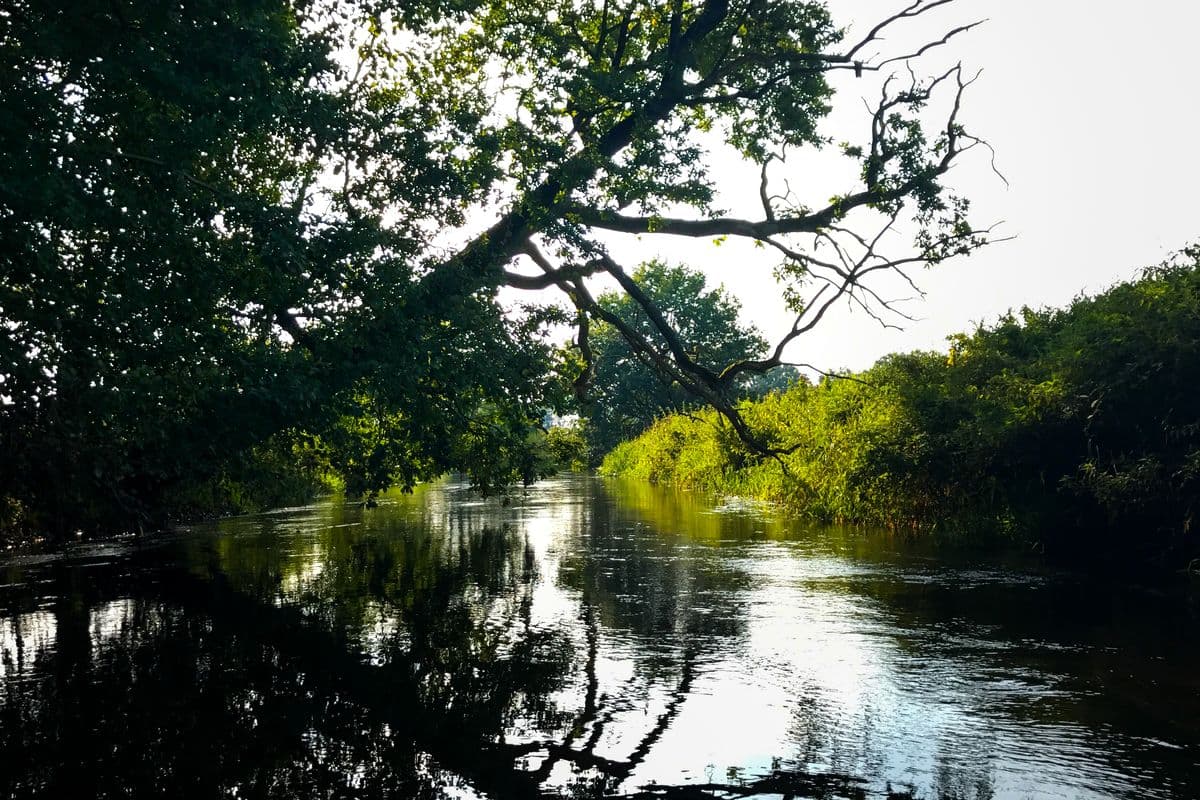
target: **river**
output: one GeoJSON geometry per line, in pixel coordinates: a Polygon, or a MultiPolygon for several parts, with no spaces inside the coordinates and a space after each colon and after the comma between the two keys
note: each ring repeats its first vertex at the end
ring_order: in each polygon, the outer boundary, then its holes
{"type": "Polygon", "coordinates": [[[1057,570],[1027,560],[942,551],[879,533],[809,526],[754,506],[636,484],[572,476],[543,482],[507,500],[479,498],[453,479],[384,497],[375,509],[337,501],[193,526],[158,536],[79,546],[54,554],[0,560],[0,797],[28,797],[647,797],[1200,798],[1200,600],[1185,588],[1164,590],[1057,570]]]}

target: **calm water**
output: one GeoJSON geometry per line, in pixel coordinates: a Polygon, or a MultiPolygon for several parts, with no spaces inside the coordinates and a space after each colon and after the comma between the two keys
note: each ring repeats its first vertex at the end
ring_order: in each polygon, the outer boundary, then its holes
{"type": "Polygon", "coordinates": [[[53,558],[0,562],[0,797],[70,797],[748,797],[1200,797],[1200,622],[1195,593],[1151,590],[1021,566],[936,557],[882,536],[804,528],[751,507],[715,506],[696,496],[582,477],[542,483],[508,505],[478,499],[453,481],[386,498],[377,509],[328,504],[199,526],[150,541],[84,547],[53,558]]]}

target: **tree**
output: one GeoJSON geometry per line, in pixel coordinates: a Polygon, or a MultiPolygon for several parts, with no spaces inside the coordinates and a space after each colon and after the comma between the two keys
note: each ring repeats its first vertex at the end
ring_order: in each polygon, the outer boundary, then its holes
{"type": "Polygon", "coordinates": [[[964,24],[911,53],[872,53],[889,30],[947,5],[950,0],[916,0],[851,43],[821,2],[703,0],[412,0],[398,12],[375,0],[192,0],[183,6],[144,0],[82,0],[69,6],[13,0],[0,13],[0,259],[0,320],[8,334],[0,349],[0,438],[6,457],[0,476],[9,498],[61,528],[159,517],[173,491],[220,470],[228,458],[289,431],[323,432],[363,406],[385,410],[389,437],[403,437],[373,479],[407,482],[450,468],[470,469],[481,486],[518,478],[554,361],[546,327],[559,317],[551,304],[507,309],[496,300],[500,287],[561,291],[573,307],[582,352],[593,320],[612,325],[639,354],[686,391],[718,408],[746,440],[768,449],[738,415],[731,388],[782,363],[785,344],[815,325],[835,301],[874,303],[867,276],[968,251],[987,239],[966,222],[967,205],[940,182],[960,154],[980,144],[957,119],[966,80],[958,66],[928,79],[886,80],[861,142],[840,149],[860,166],[861,186],[813,209],[771,191],[797,149],[830,145],[816,130],[833,97],[829,74],[887,71],[972,27],[964,24]],[[673,326],[603,246],[602,234],[748,237],[780,253],[784,291],[798,314],[792,332],[768,356],[715,367],[692,358],[673,326]],[[708,143],[731,144],[762,178],[761,219],[733,219],[716,210],[708,143]],[[608,312],[591,294],[587,278],[606,273],[644,310],[658,338],[650,339],[608,312]],[[879,235],[849,228],[852,215],[874,216],[886,231],[908,214],[918,230],[915,252],[886,258],[879,235]],[[949,94],[942,124],[926,128],[927,106],[943,88],[949,94]],[[487,457],[504,441],[503,467],[487,457]]]}
{"type": "MultiPolygon", "coordinates": [[[[592,370],[587,433],[592,454],[598,458],[620,442],[638,435],[659,416],[697,402],[669,373],[664,373],[654,361],[634,350],[615,326],[601,321],[590,333],[592,370]]],[[[671,324],[691,359],[711,371],[738,360],[761,357],[767,344],[754,328],[738,325],[739,303],[721,287],[706,292],[703,273],[654,261],[639,267],[631,277],[642,293],[671,324]]],[[[641,305],[625,292],[611,292],[600,296],[596,301],[604,311],[660,349],[668,345],[641,305]]]]}
{"type": "Polygon", "coordinates": [[[795,366],[788,364],[774,368],[768,372],[757,374],[747,381],[742,393],[747,399],[761,399],[769,394],[783,392],[796,384],[808,384],[808,378],[795,366]]]}

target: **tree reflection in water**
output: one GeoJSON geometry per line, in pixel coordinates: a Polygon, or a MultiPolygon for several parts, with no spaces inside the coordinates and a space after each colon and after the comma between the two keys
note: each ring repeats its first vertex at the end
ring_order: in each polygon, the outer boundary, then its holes
{"type": "MultiPolygon", "coordinates": [[[[216,797],[428,797],[480,793],[500,797],[613,795],[671,725],[691,689],[696,669],[696,637],[737,635],[736,608],[702,621],[692,601],[709,586],[742,579],[671,557],[665,546],[646,550],[614,533],[592,505],[571,535],[606,539],[602,560],[584,546],[562,561],[558,620],[533,618],[540,564],[527,531],[495,522],[495,506],[423,507],[419,500],[394,500],[390,515],[342,506],[201,528],[151,546],[8,567],[1,623],[5,628],[0,705],[1,788],[5,797],[144,797],[166,793],[216,797]],[[662,637],[663,648],[637,664],[625,697],[601,686],[603,637],[623,630],[662,637]],[[661,683],[667,700],[623,756],[596,751],[611,726],[633,709],[644,711],[661,683]],[[649,603],[637,594],[656,586],[649,603]]],[[[635,788],[640,796],[676,796],[677,787],[635,788]]],[[[803,789],[845,787],[853,782],[825,777],[803,789]]],[[[779,775],[764,778],[766,788],[798,779],[779,775]]],[[[728,787],[689,788],[690,797],[728,787]]]]}
{"type": "MultiPolygon", "coordinates": [[[[60,558],[0,566],[0,797],[907,797],[885,784],[896,772],[895,738],[936,731],[925,722],[909,720],[934,708],[971,721],[973,728],[946,727],[925,750],[933,764],[922,785],[925,796],[991,797],[1001,752],[1030,719],[1072,734],[1062,693],[1036,693],[1010,647],[975,639],[999,610],[1012,606],[1007,583],[985,584],[974,596],[950,581],[914,593],[912,578],[928,574],[834,549],[863,547],[827,531],[812,545],[785,541],[789,531],[776,518],[713,514],[701,499],[582,479],[548,484],[512,505],[480,501],[453,484],[390,497],[376,510],[338,503],[204,526],[144,543],[81,550],[60,558]],[[978,755],[944,731],[979,731],[978,755]],[[912,686],[912,693],[881,707],[878,699],[912,686]],[[954,682],[974,669],[976,684],[959,690],[954,682]]],[[[1056,757],[1096,763],[1088,741],[1068,742],[1056,757]]],[[[1053,632],[1021,629],[1022,647],[1053,632]]],[[[1131,784],[1121,773],[1106,796],[1118,796],[1131,784]]]]}

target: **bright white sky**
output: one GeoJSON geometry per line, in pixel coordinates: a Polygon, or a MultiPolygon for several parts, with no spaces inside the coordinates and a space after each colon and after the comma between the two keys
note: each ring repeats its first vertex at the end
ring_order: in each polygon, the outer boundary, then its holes
{"type": "MultiPolygon", "coordinates": [[[[985,16],[990,21],[923,59],[927,73],[961,60],[966,68],[984,73],[968,92],[961,117],[969,131],[990,140],[1009,187],[991,173],[986,152],[976,150],[953,172],[949,182],[973,199],[977,223],[1005,222],[1000,231],[1018,238],[915,275],[928,296],[905,307],[918,321],[905,323],[902,331],[886,330],[863,313],[842,307],[789,349],[787,358],[827,368],[864,368],[886,352],[945,348],[945,336],[993,320],[1009,308],[1065,304],[1078,293],[1098,291],[1200,238],[1200,163],[1194,144],[1200,128],[1200,72],[1195,65],[1196,34],[1200,27],[1200,4],[1167,0],[1146,0],[1139,4],[1070,0],[962,0],[880,46],[887,55],[910,41],[934,39],[950,27],[985,16]]],[[[656,236],[614,245],[614,252],[631,264],[656,255],[704,269],[713,284],[725,283],[743,302],[744,317],[775,338],[792,324],[770,274],[776,258],[748,246],[656,236]]],[[[856,81],[846,72],[827,132],[839,139],[865,143],[867,115],[860,99],[878,92],[869,77],[856,81]]],[[[830,168],[822,155],[789,171],[791,184],[812,207],[851,187],[852,175],[830,168]]],[[[714,156],[728,172],[726,207],[756,217],[757,175],[728,157],[714,156]]],[[[904,5],[904,0],[831,0],[836,20],[859,31],[904,5]]]]}

